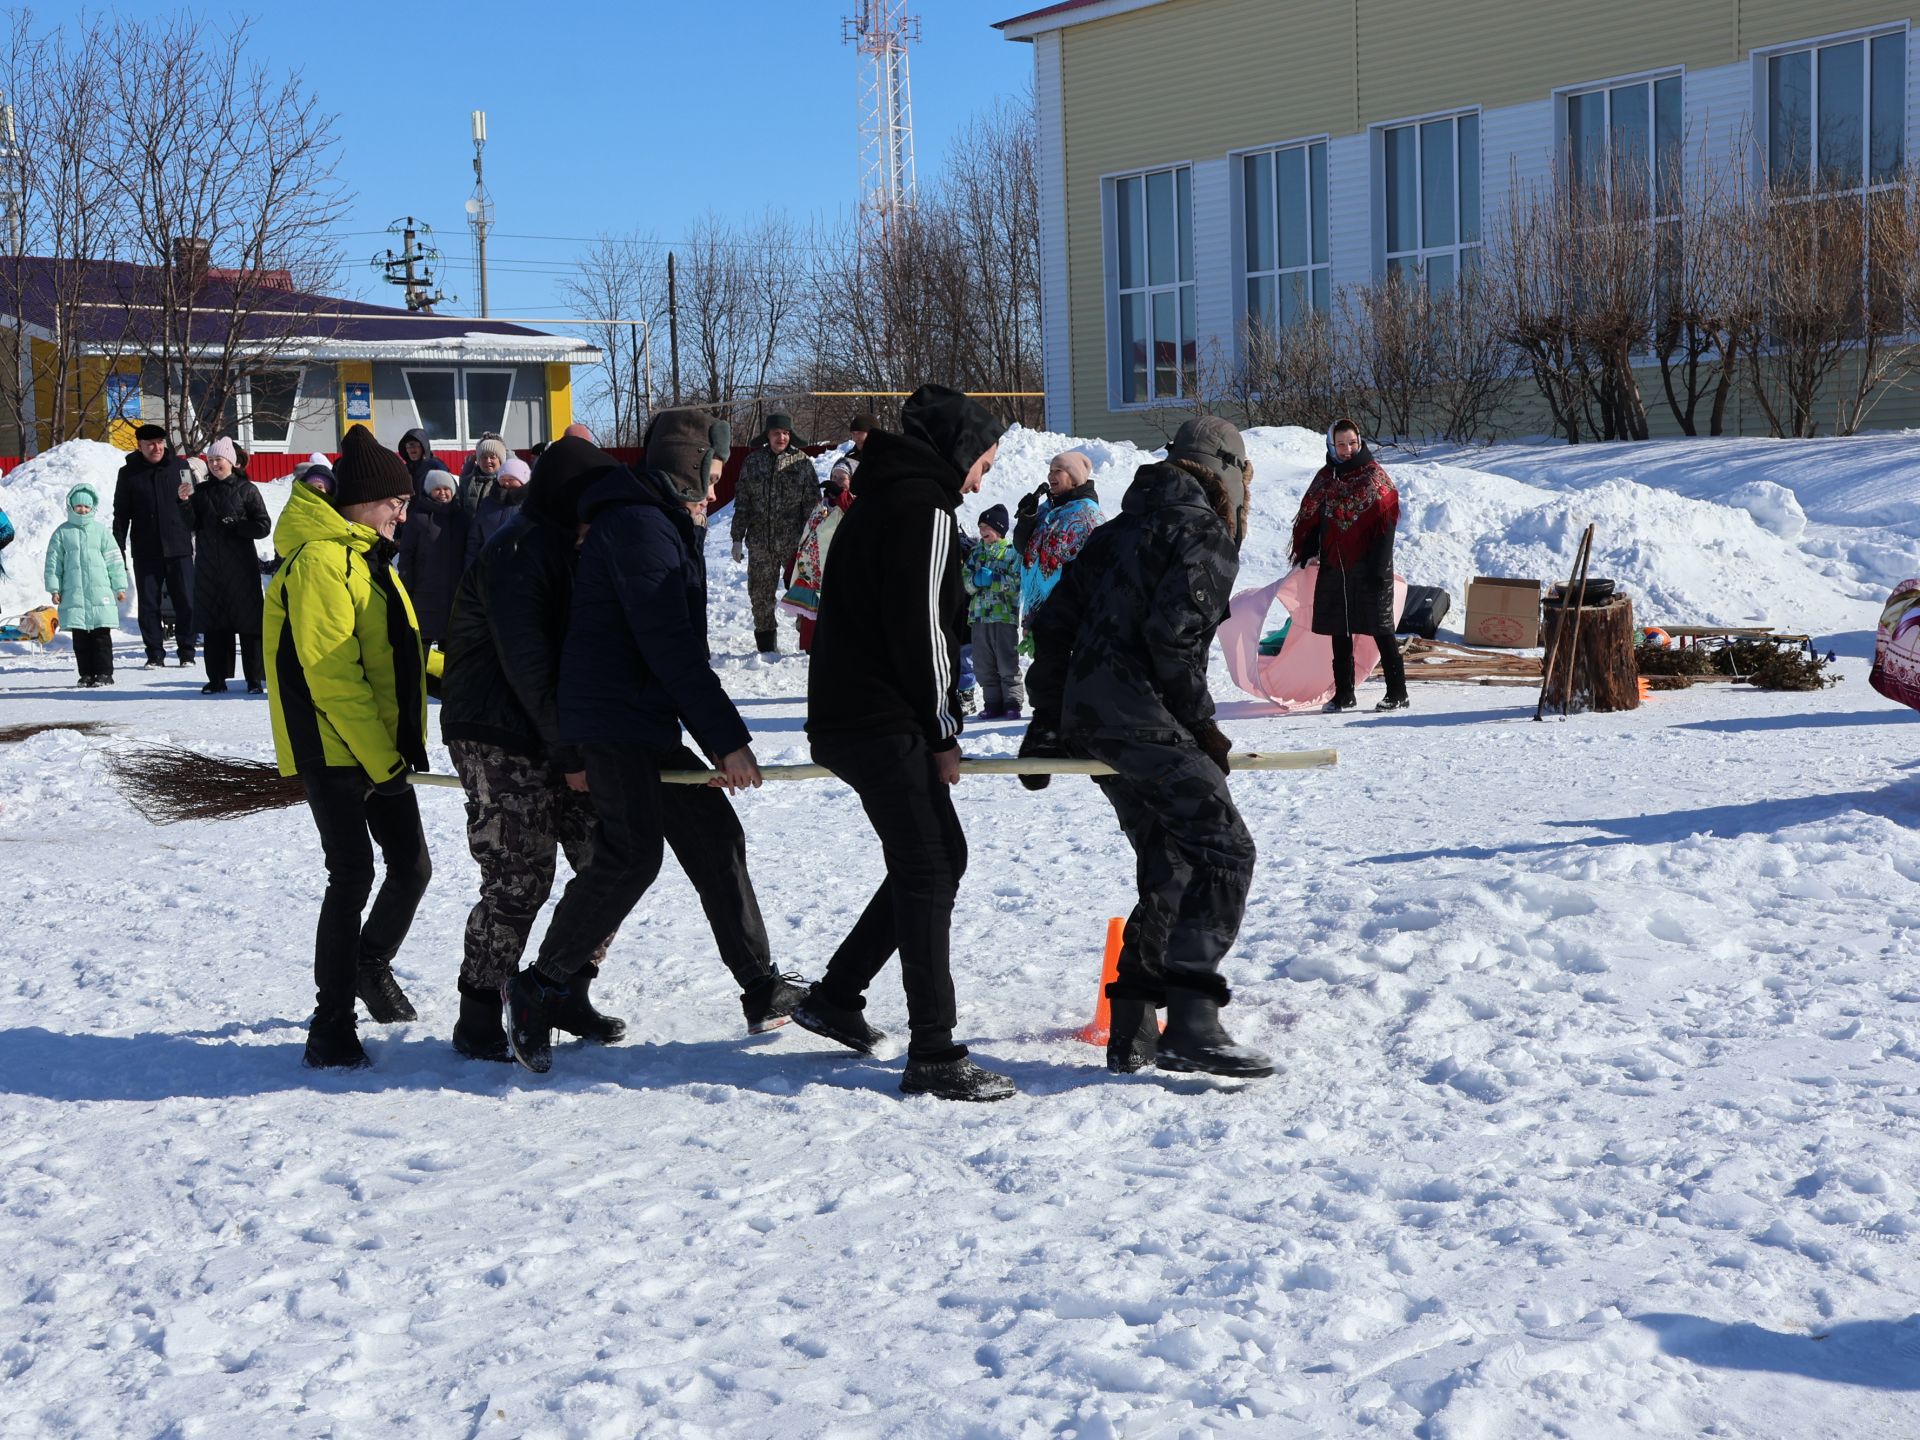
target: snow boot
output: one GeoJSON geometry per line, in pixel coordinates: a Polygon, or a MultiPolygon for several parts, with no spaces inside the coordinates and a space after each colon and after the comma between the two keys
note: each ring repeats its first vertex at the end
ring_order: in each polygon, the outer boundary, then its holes
{"type": "Polygon", "coordinates": [[[502,1022],[502,1000],[499,988],[471,985],[463,979],[459,982],[460,1014],[452,1033],[452,1045],[458,1053],[472,1059],[508,1063],[514,1061],[502,1022]]]}
{"type": "Polygon", "coordinates": [[[1009,1077],[983,1068],[962,1054],[959,1058],[937,1060],[909,1058],[900,1083],[901,1093],[909,1095],[927,1094],[942,1099],[967,1102],[990,1102],[1012,1098],[1017,1089],[1009,1077]]]}
{"type": "Polygon", "coordinates": [[[1337,695],[1321,707],[1323,713],[1338,713],[1355,710],[1357,706],[1357,702],[1353,694],[1337,695]]]}
{"type": "Polygon", "coordinates": [[[359,963],[356,976],[356,992],[374,1022],[385,1024],[417,1020],[417,1012],[395,978],[389,960],[376,960],[363,958],[359,963]]]}
{"type": "Polygon", "coordinates": [[[1154,1063],[1160,1038],[1157,1010],[1153,999],[1133,992],[1124,981],[1117,981],[1108,987],[1110,1006],[1110,1023],[1106,1062],[1109,1072],[1125,1074],[1134,1073],[1154,1063]]]}
{"type": "Polygon", "coordinates": [[[778,654],[777,629],[757,630],[755,632],[755,649],[762,654],[778,654]]]}
{"type": "Polygon", "coordinates": [[[859,1009],[849,1009],[833,1004],[822,996],[820,985],[812,985],[791,1012],[790,1019],[803,1028],[862,1054],[872,1055],[877,1045],[885,1039],[884,1033],[868,1025],[859,1009]]]}
{"type": "Polygon", "coordinates": [[[1002,718],[1013,721],[1017,721],[1023,718],[1022,706],[1016,703],[1008,705],[1002,718]]]}
{"type": "Polygon", "coordinates": [[[215,694],[226,693],[228,687],[224,680],[210,680],[201,687],[201,694],[215,694]]]}
{"type": "Polygon", "coordinates": [[[530,968],[515,973],[502,984],[502,996],[506,1012],[508,1039],[513,1058],[524,1067],[538,1075],[548,1072],[551,1065],[552,1010],[567,999],[567,987],[553,983],[530,968]]]}
{"type": "Polygon", "coordinates": [[[1373,708],[1376,713],[1405,710],[1410,708],[1410,699],[1406,694],[1396,695],[1390,693],[1373,708]]]}
{"type": "Polygon", "coordinates": [[[1234,1078],[1259,1078],[1273,1074],[1272,1060],[1263,1053],[1235,1043],[1220,1024],[1219,1011],[1228,993],[1224,982],[1220,982],[1217,995],[1173,986],[1168,989],[1169,1021],[1167,1030],[1159,1038],[1155,1063],[1161,1070],[1209,1074],[1234,1078]]]}
{"type": "Polygon", "coordinates": [[[358,1039],[355,1014],[350,1007],[343,1010],[317,1010],[312,1018],[302,1062],[308,1068],[331,1068],[356,1069],[369,1067],[371,1062],[358,1039]]]}
{"type": "Polygon", "coordinates": [[[960,691],[959,696],[962,716],[972,716],[977,713],[980,703],[977,690],[969,688],[960,691]]]}
{"type": "Polygon", "coordinates": [[[784,974],[775,970],[742,993],[741,1002],[749,1034],[761,1034],[786,1025],[794,1010],[807,997],[808,987],[802,976],[792,973],[784,974]]]}
{"type": "Polygon", "coordinates": [[[615,1044],[623,1039],[627,1029],[624,1019],[599,1012],[592,1005],[589,992],[592,981],[599,975],[598,966],[588,965],[574,975],[564,1000],[550,1007],[551,1023],[553,1027],[581,1039],[600,1044],[615,1044]]]}

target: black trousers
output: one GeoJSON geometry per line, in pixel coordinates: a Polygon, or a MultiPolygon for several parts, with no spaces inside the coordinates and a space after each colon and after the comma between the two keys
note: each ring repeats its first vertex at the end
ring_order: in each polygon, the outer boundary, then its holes
{"type": "Polygon", "coordinates": [[[79,676],[82,679],[111,679],[113,674],[113,627],[102,627],[70,632],[79,676]]]}
{"type": "Polygon", "coordinates": [[[819,986],[828,1003],[852,1010],[863,1009],[865,990],[897,951],[908,1008],[911,1057],[955,1059],[968,1053],[952,1041],[957,1012],[950,963],[951,919],[958,888],[967,866],[967,846],[948,786],[939,780],[924,737],[903,735],[857,740],[817,740],[812,746],[813,757],[855,790],[881,845],[887,875],[828,964],[819,986]]]}
{"type": "Polygon", "coordinates": [[[202,656],[208,679],[224,681],[233,677],[234,669],[234,654],[237,641],[244,676],[248,684],[265,683],[261,635],[209,629],[204,633],[202,656]]]}
{"type": "Polygon", "coordinates": [[[1167,988],[1184,988],[1226,1000],[1226,987],[1217,973],[1242,924],[1256,858],[1255,844],[1232,799],[1225,775],[1191,743],[1091,738],[1082,743],[1085,754],[1113,766],[1116,776],[1096,778],[1136,854],[1137,903],[1125,927],[1118,978],[1134,996],[1165,1004],[1167,988]]]}
{"type": "Polygon", "coordinates": [[[140,630],[149,661],[160,661],[165,659],[165,635],[161,612],[161,594],[163,585],[171,599],[176,619],[176,639],[179,653],[183,661],[193,653],[195,645],[193,606],[193,560],[191,555],[156,559],[136,557],[134,567],[140,630]]]}
{"type": "MultiPolygon", "coordinates": [[[[1389,630],[1371,635],[1379,650],[1381,667],[1383,671],[1389,697],[1403,698],[1407,695],[1405,668],[1395,634],[1389,630]]],[[[1355,691],[1355,661],[1352,635],[1337,635],[1330,636],[1333,647],[1333,674],[1336,696],[1350,699],[1355,691]]]]}
{"type": "Polygon", "coordinates": [[[362,959],[390,961],[403,943],[418,905],[431,880],[431,866],[414,791],[391,797],[371,794],[365,774],[358,766],[330,766],[302,775],[310,808],[321,838],[328,879],[317,928],[314,973],[319,1011],[351,1011],[356,996],[356,971],[362,959]],[[374,883],[374,849],[377,844],[387,870],[363,926],[362,916],[374,883]]]}
{"type": "MultiPolygon", "coordinates": [[[[661,785],[660,814],[666,842],[697,893],[723,962],[743,991],[767,977],[773,970],[769,937],[748,870],[744,830],[726,792],[706,786],[661,785]]],[[[685,745],[653,758],[660,769],[705,769],[708,763],[685,745]]]]}

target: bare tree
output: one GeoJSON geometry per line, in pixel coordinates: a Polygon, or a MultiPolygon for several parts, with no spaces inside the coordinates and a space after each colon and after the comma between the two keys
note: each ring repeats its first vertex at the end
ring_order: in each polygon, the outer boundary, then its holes
{"type": "Polygon", "coordinates": [[[1357,381],[1347,349],[1331,315],[1313,309],[1292,324],[1275,327],[1256,320],[1245,328],[1238,364],[1232,367],[1222,383],[1227,401],[1249,425],[1299,425],[1323,429],[1338,418],[1356,410],[1357,381]]]}
{"type": "Polygon", "coordinates": [[[1672,208],[1654,227],[1655,302],[1652,342],[1669,411],[1684,435],[1700,434],[1700,405],[1707,404],[1707,434],[1724,434],[1729,402],[1739,382],[1741,357],[1756,338],[1757,294],[1748,250],[1750,196],[1746,192],[1743,167],[1715,163],[1707,146],[1693,151],[1700,159],[1691,172],[1680,178],[1672,208]]]}
{"type": "Polygon", "coordinates": [[[655,405],[656,385],[654,331],[660,328],[667,307],[663,252],[651,237],[633,235],[603,238],[576,261],[576,273],[562,283],[569,300],[585,315],[610,321],[642,321],[646,324],[604,324],[590,331],[603,358],[595,368],[585,398],[588,405],[603,407],[604,423],[596,429],[613,445],[638,446],[655,405]]]}
{"type": "Polygon", "coordinates": [[[1436,381],[1437,359],[1434,306],[1424,285],[1395,273],[1376,283],[1346,287],[1338,297],[1340,342],[1354,364],[1353,385],[1358,418],[1371,436],[1410,445],[1427,433],[1421,410],[1436,381]]]}
{"type": "Polygon", "coordinates": [[[1433,364],[1430,385],[1422,407],[1434,431],[1443,439],[1458,443],[1489,441],[1522,382],[1513,348],[1502,332],[1495,290],[1478,268],[1461,273],[1452,288],[1428,302],[1433,364]]]}

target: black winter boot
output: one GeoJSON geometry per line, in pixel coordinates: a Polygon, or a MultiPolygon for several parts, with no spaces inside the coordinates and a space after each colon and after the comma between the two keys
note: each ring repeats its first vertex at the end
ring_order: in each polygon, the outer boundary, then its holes
{"type": "Polygon", "coordinates": [[[785,1025],[798,1005],[806,998],[810,986],[799,974],[784,974],[775,970],[742,993],[741,1002],[749,1034],[760,1034],[785,1025]]]}
{"type": "Polygon", "coordinates": [[[354,1069],[370,1067],[371,1062],[358,1039],[355,1014],[350,1006],[343,1010],[317,1010],[312,1018],[302,1063],[309,1068],[333,1068],[354,1069]]]}
{"type": "Polygon", "coordinates": [[[1160,1038],[1157,1010],[1151,1000],[1126,993],[1115,994],[1110,986],[1110,1027],[1106,1058],[1107,1069],[1115,1073],[1134,1073],[1154,1063],[1160,1038]]]}
{"type": "Polygon", "coordinates": [[[389,960],[363,959],[357,967],[356,992],[374,1022],[385,1024],[417,1020],[417,1012],[395,978],[389,960]]]}
{"type": "Polygon", "coordinates": [[[1226,985],[1221,981],[1218,994],[1170,986],[1168,990],[1169,1021],[1167,1030],[1159,1037],[1155,1063],[1160,1069],[1179,1072],[1196,1072],[1236,1078],[1258,1078],[1273,1074],[1273,1062],[1265,1054],[1235,1043],[1220,1024],[1219,1011],[1226,998],[1226,985]]]}
{"type": "Polygon", "coordinates": [[[599,1012],[592,1005],[589,994],[590,985],[599,973],[598,966],[588,965],[574,975],[565,998],[551,1007],[551,1024],[555,1028],[592,1043],[613,1044],[623,1039],[627,1029],[624,1019],[599,1012]]]}
{"type": "Polygon", "coordinates": [[[507,1040],[502,1018],[502,998],[499,988],[473,985],[462,979],[458,986],[460,997],[460,1016],[453,1030],[452,1043],[458,1053],[477,1060],[512,1063],[513,1056],[507,1040]]]}
{"type": "Polygon", "coordinates": [[[953,1059],[908,1059],[900,1085],[901,1092],[908,1095],[925,1094],[948,1100],[968,1102],[990,1102],[1012,1098],[1017,1089],[1009,1077],[983,1068],[963,1055],[953,1059]]]}
{"type": "Polygon", "coordinates": [[[859,1010],[834,1005],[822,996],[820,985],[814,984],[791,1012],[792,1021],[805,1029],[862,1054],[870,1055],[885,1038],[884,1033],[868,1025],[859,1010]]]}
{"type": "Polygon", "coordinates": [[[778,654],[777,628],[764,630],[756,629],[755,634],[755,646],[757,651],[763,654],[778,654]]]}
{"type": "Polygon", "coordinates": [[[555,984],[530,968],[515,973],[503,984],[502,993],[507,1015],[508,1040],[514,1059],[532,1072],[542,1074],[550,1070],[552,1013],[567,998],[567,986],[555,984]]]}

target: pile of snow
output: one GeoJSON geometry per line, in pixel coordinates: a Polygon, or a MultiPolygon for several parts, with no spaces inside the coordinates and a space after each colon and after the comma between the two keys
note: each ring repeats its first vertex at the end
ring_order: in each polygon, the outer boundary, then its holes
{"type": "Polygon", "coordinates": [[[0,618],[8,618],[50,601],[44,583],[45,555],[52,532],[66,520],[66,497],[73,486],[83,482],[93,485],[100,497],[99,519],[110,528],[115,480],[126,455],[108,444],[87,440],[72,440],[23,463],[0,480],[0,510],[6,511],[16,530],[16,540],[0,554],[5,573],[0,579],[0,618]]]}

